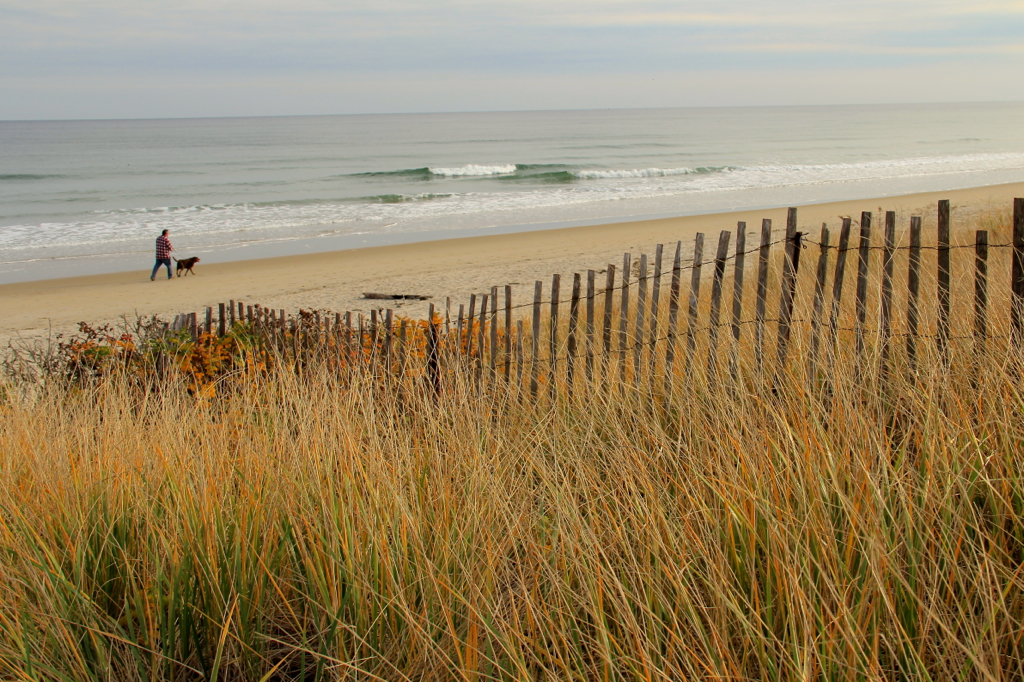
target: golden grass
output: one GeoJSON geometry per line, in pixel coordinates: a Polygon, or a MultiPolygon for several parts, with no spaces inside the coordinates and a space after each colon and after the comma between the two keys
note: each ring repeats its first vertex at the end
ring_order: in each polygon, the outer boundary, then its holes
{"type": "MultiPolygon", "coordinates": [[[[689,375],[681,368],[668,406],[656,387],[582,382],[552,403],[458,381],[436,399],[430,390],[390,390],[357,375],[344,386],[324,367],[234,377],[210,400],[198,399],[175,379],[151,394],[119,375],[83,387],[54,382],[32,389],[8,385],[0,415],[0,676],[28,680],[345,680],[1018,679],[1024,676],[1024,494],[1021,354],[995,339],[980,362],[969,341],[954,341],[947,366],[922,339],[920,370],[911,374],[898,351],[892,377],[881,377],[874,343],[857,378],[850,334],[843,333],[825,384],[806,388],[803,362],[806,333],[793,343],[794,368],[777,393],[750,371],[739,390],[704,376],[702,355],[689,375]]],[[[955,308],[955,330],[970,330],[967,306],[955,308]]],[[[1005,310],[1007,295],[993,291],[993,309],[1005,310]]],[[[994,334],[1006,332],[996,314],[994,334]]]]}

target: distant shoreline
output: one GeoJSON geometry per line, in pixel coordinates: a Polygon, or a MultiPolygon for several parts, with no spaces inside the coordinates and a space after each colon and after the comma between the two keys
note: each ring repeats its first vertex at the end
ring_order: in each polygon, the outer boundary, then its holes
{"type": "MultiPolygon", "coordinates": [[[[3,343],[13,338],[44,338],[49,334],[74,332],[79,321],[115,323],[122,317],[159,315],[167,320],[177,313],[198,311],[232,299],[295,312],[300,308],[366,312],[380,304],[360,298],[365,291],[427,295],[441,309],[449,296],[456,307],[474,293],[511,283],[517,301],[531,294],[534,279],[547,279],[554,273],[583,272],[620,261],[624,251],[653,253],[655,244],[683,240],[684,254],[689,252],[695,232],[704,231],[713,240],[721,230],[735,230],[737,221],[746,221],[748,231],[759,230],[762,217],[772,219],[776,229],[785,226],[785,208],[636,220],[472,236],[196,265],[197,276],[149,282],[150,257],[135,271],[50,279],[0,285],[5,307],[0,334],[3,343]]],[[[1012,198],[1024,196],[1024,182],[957,190],[806,205],[799,208],[800,227],[816,233],[823,221],[836,226],[840,215],[858,216],[861,211],[897,210],[901,231],[912,214],[924,214],[926,229],[939,199],[949,199],[953,206],[953,227],[956,231],[958,217],[987,207],[1010,210],[1012,198]]],[[[390,306],[402,315],[424,316],[427,303],[398,301],[390,306]]]]}

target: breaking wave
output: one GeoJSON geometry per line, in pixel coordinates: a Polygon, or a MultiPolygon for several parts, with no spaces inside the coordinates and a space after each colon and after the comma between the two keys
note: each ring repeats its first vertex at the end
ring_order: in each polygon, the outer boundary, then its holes
{"type": "Polygon", "coordinates": [[[518,170],[515,164],[492,166],[476,165],[472,164],[464,166],[452,168],[429,168],[430,172],[434,175],[439,176],[455,177],[505,175],[514,173],[518,170]]]}

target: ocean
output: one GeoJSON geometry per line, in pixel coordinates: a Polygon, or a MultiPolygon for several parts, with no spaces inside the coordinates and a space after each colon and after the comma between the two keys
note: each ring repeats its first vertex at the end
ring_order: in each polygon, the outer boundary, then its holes
{"type": "Polygon", "coordinates": [[[178,253],[211,262],[452,237],[634,219],[774,207],[1024,181],[1024,103],[562,111],[212,119],[0,122],[0,282],[151,268],[154,238],[166,227],[178,253]]]}

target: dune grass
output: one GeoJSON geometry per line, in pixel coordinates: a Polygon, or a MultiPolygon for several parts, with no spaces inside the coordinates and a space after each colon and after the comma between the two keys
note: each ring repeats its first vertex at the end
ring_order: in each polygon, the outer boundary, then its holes
{"type": "MultiPolygon", "coordinates": [[[[231,375],[210,400],[195,396],[186,380],[169,380],[155,393],[116,373],[91,383],[52,381],[29,388],[7,384],[0,411],[0,677],[29,680],[868,680],[1004,680],[1024,677],[1024,509],[1022,357],[1005,342],[993,342],[981,359],[969,341],[953,343],[948,363],[924,340],[916,373],[898,359],[888,378],[878,372],[878,348],[872,344],[859,373],[845,332],[819,385],[807,387],[800,361],[776,391],[750,371],[741,388],[680,368],[672,400],[649,387],[596,380],[554,401],[531,402],[517,391],[476,390],[472,382],[449,384],[440,397],[411,383],[397,391],[356,375],[344,386],[326,368],[231,375]]],[[[962,310],[956,328],[970,328],[962,310]]]]}

